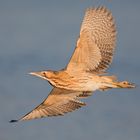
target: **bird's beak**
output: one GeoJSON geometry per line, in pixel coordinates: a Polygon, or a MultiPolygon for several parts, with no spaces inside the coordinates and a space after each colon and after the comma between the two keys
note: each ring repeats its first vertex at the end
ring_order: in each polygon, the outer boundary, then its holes
{"type": "Polygon", "coordinates": [[[35,76],[39,76],[40,74],[40,72],[31,72],[28,74],[35,76]]]}
{"type": "Polygon", "coordinates": [[[46,80],[46,79],[45,75],[41,72],[31,72],[28,74],[35,76],[42,78],[46,80]]]}

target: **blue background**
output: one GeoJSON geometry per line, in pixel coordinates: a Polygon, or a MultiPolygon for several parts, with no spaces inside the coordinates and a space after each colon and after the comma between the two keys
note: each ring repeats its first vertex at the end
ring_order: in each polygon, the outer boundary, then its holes
{"type": "Polygon", "coordinates": [[[78,140],[92,140],[140,140],[140,89],[139,87],[140,79],[140,1],[138,0],[116,0],[50,0],[0,0],[0,140],[36,140],[40,139],[55,140],[69,140],[73,139],[78,140]],[[63,117],[56,117],[16,123],[11,124],[8,121],[12,119],[17,119],[31,110],[43,100],[48,94],[52,88],[47,82],[38,78],[28,75],[28,72],[49,69],[58,70],[66,66],[73,51],[79,34],[80,27],[84,14],[86,8],[100,5],[105,5],[111,10],[115,18],[118,32],[117,47],[113,62],[108,71],[110,75],[115,74],[119,80],[128,80],[137,84],[137,88],[129,90],[127,89],[114,89],[104,92],[97,91],[94,95],[86,100],[87,106],[75,112],[67,114],[63,117]]]}

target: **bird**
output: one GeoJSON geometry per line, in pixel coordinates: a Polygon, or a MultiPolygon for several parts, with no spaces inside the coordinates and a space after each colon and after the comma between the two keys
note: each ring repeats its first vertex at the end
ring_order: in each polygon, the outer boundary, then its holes
{"type": "Polygon", "coordinates": [[[31,75],[36,76],[48,81],[53,87],[52,90],[48,96],[41,104],[21,118],[16,120],[12,120],[9,122],[15,122],[35,119],[39,118],[63,115],[66,113],[71,112],[86,105],[87,104],[79,99],[88,97],[92,95],[94,91],[99,90],[104,91],[113,88],[134,88],[136,85],[127,81],[118,81],[116,75],[108,75],[106,72],[107,69],[112,62],[113,57],[116,46],[116,38],[117,34],[115,22],[114,18],[110,10],[104,6],[99,6],[97,7],[91,7],[86,9],[85,15],[81,26],[79,38],[77,40],[76,46],[72,56],[71,57],[69,62],[66,67],[58,71],[48,70],[33,72],[30,73],[31,75]]]}

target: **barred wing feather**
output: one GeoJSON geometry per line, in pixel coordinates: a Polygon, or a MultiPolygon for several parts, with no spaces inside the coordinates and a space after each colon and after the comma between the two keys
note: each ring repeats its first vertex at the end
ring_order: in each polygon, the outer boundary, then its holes
{"type": "Polygon", "coordinates": [[[104,7],[99,7],[97,8],[91,8],[87,9],[81,28],[80,32],[80,36],[77,42],[77,44],[74,52],[72,56],[68,65],[67,66],[67,70],[71,70],[69,71],[75,70],[79,70],[97,72],[104,72],[112,61],[113,53],[115,48],[116,34],[116,30],[114,20],[110,11],[104,7]]]}
{"type": "MultiPolygon", "coordinates": [[[[54,88],[46,99],[38,106],[30,112],[20,119],[18,120],[13,120],[10,122],[19,121],[28,120],[40,118],[45,117],[63,115],[66,113],[71,112],[85,105],[86,104],[78,100],[81,97],[82,93],[83,92],[77,92],[65,90],[64,89],[54,88]]],[[[84,93],[83,96],[85,96],[84,93]]]]}

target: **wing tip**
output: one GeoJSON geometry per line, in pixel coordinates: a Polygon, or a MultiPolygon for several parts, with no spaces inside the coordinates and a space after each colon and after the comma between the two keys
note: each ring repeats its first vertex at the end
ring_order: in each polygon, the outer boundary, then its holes
{"type": "Polygon", "coordinates": [[[18,122],[18,120],[10,120],[9,123],[13,123],[18,122]]]}

